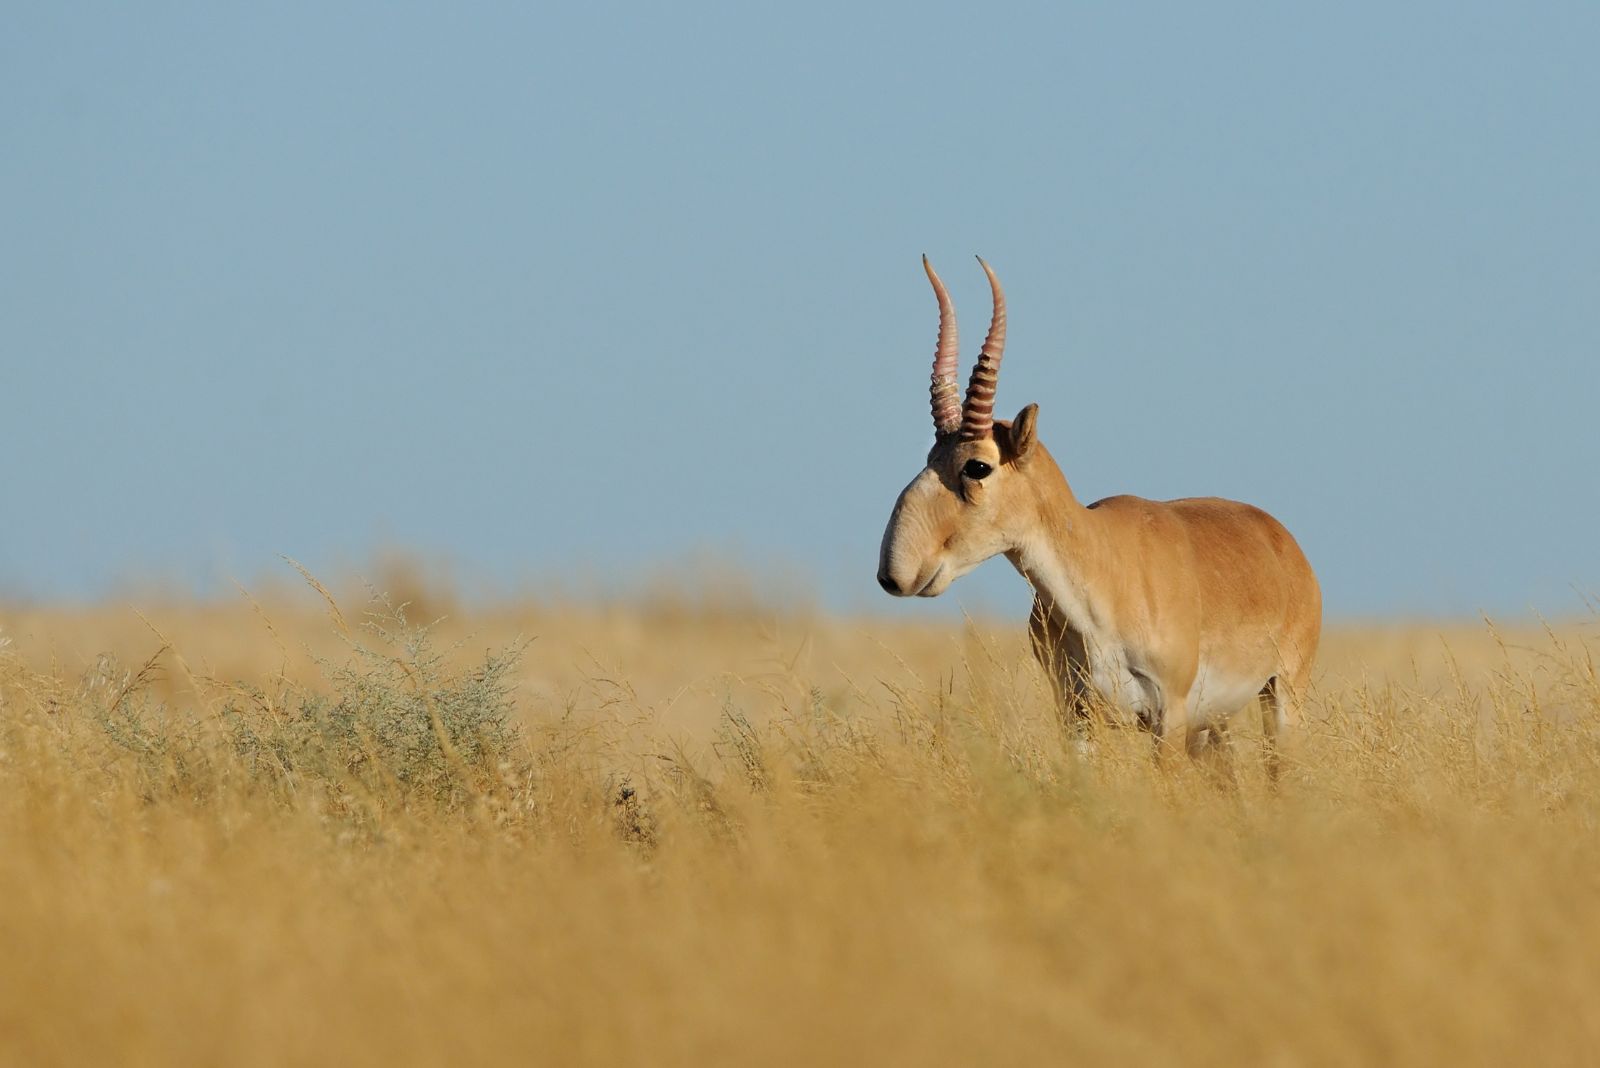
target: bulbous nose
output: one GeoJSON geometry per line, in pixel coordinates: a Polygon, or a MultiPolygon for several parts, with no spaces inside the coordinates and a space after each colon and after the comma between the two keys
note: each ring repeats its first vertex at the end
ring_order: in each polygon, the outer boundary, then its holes
{"type": "Polygon", "coordinates": [[[880,586],[888,593],[895,596],[901,596],[902,592],[900,587],[894,578],[889,575],[886,571],[880,571],[877,576],[877,580],[880,586]]]}

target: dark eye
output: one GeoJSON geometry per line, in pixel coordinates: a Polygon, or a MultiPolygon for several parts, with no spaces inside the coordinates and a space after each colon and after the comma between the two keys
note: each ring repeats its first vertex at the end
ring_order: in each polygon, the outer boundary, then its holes
{"type": "Polygon", "coordinates": [[[965,464],[962,470],[962,474],[966,479],[981,480],[985,478],[992,472],[992,466],[978,459],[970,459],[965,464]]]}

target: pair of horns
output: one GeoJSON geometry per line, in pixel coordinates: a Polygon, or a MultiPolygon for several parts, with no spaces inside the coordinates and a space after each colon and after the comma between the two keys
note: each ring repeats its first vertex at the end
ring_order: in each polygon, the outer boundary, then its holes
{"type": "Polygon", "coordinates": [[[932,413],[936,431],[941,435],[959,432],[962,440],[975,440],[990,436],[993,428],[993,407],[1006,333],[1006,311],[1004,295],[995,273],[981,257],[977,259],[987,276],[992,290],[993,310],[989,330],[970,378],[964,404],[957,401],[959,348],[954,302],[924,254],[923,265],[938,299],[940,326],[930,386],[932,413]]]}

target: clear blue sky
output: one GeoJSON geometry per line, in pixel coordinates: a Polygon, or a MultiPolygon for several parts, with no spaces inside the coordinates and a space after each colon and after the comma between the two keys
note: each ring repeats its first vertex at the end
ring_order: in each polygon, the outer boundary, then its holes
{"type": "MultiPolygon", "coordinates": [[[[0,33],[0,429],[0,591],[87,597],[153,572],[204,588],[273,571],[279,552],[334,570],[386,544],[452,557],[465,575],[508,584],[581,570],[626,576],[707,546],[802,568],[829,604],[918,616],[950,605],[890,602],[872,583],[879,537],[894,495],[916,471],[930,435],[925,388],[937,317],[917,256],[927,251],[954,289],[973,356],[988,313],[976,251],[1001,272],[1013,313],[999,408],[1041,403],[1041,434],[1082,496],[1225,494],[1263,505],[1289,524],[1320,571],[1331,615],[1577,610],[1575,588],[1600,589],[1600,61],[1600,4],[649,5],[205,4],[14,4],[0,33]]],[[[959,583],[948,600],[1019,613],[1027,595],[1001,560],[959,583]]]]}

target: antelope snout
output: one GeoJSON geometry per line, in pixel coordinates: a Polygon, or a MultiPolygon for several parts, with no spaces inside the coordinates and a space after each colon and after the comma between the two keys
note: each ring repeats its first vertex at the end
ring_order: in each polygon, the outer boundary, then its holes
{"type": "Polygon", "coordinates": [[[908,597],[919,591],[923,571],[915,560],[908,560],[903,553],[896,552],[892,531],[887,534],[881,551],[877,573],[877,583],[887,593],[896,597],[908,597]]]}

